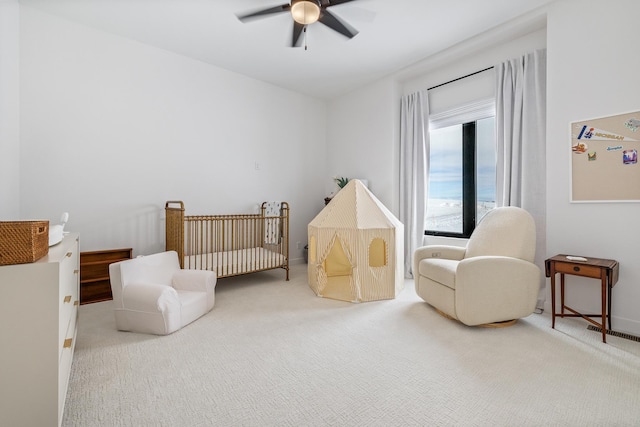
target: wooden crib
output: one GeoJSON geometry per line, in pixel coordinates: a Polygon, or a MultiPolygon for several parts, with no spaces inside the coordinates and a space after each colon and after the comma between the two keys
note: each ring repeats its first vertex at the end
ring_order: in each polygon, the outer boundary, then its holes
{"type": "Polygon", "coordinates": [[[168,201],[165,206],[166,218],[166,251],[174,250],[178,253],[182,268],[189,269],[203,269],[215,271],[218,278],[233,276],[267,270],[281,268],[286,271],[286,280],[289,280],[289,205],[285,202],[275,205],[279,214],[268,213],[275,207],[266,202],[262,203],[258,214],[204,215],[186,216],[183,201],[168,201]]]}

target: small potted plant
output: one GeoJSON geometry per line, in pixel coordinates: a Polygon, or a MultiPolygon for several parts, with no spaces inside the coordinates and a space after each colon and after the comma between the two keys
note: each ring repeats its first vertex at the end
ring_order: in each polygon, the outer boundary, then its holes
{"type": "MultiPolygon", "coordinates": [[[[333,179],[336,184],[338,185],[339,189],[341,189],[345,186],[346,186],[349,181],[349,178],[345,177],[334,177],[333,179]]],[[[330,196],[325,198],[325,205],[329,205],[328,204],[331,200],[333,196],[333,192],[330,196]]]]}
{"type": "Polygon", "coordinates": [[[341,190],[349,181],[349,178],[343,177],[337,177],[333,179],[341,190]]]}

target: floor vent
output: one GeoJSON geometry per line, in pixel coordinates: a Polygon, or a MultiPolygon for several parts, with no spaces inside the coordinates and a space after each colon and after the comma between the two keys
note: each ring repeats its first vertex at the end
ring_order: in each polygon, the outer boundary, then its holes
{"type": "MultiPolygon", "coordinates": [[[[616,332],[618,331],[607,330],[607,335],[610,335],[630,340],[638,342],[640,342],[640,337],[639,337],[626,333],[616,332]]],[[[588,329],[593,331],[602,332],[602,329],[593,325],[588,325],[587,328],[588,329]]]]}

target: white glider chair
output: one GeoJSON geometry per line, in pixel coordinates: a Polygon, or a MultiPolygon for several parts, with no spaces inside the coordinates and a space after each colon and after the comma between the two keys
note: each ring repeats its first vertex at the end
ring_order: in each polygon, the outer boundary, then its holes
{"type": "Polygon", "coordinates": [[[140,257],[111,264],[109,270],[117,330],[163,335],[172,333],[197,319],[211,310],[214,305],[214,292],[217,278],[215,272],[202,270],[181,270],[177,254],[174,250],[140,257]]]}
{"type": "Polygon", "coordinates": [[[470,326],[507,326],[515,323],[517,319],[530,315],[535,310],[540,283],[541,271],[534,263],[535,247],[535,224],[531,215],[523,209],[515,207],[500,207],[492,210],[482,219],[472,234],[466,247],[439,245],[424,246],[415,250],[413,267],[416,293],[445,317],[450,317],[470,326]]]}

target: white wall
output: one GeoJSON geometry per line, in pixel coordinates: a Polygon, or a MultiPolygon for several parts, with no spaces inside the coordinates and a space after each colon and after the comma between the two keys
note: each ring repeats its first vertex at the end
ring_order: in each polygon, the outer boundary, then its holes
{"type": "Polygon", "coordinates": [[[328,106],[327,151],[328,171],[327,176],[329,180],[335,176],[364,179],[368,180],[368,187],[384,205],[397,214],[397,201],[395,195],[396,191],[399,160],[398,144],[392,144],[396,138],[396,118],[399,114],[399,105],[397,101],[397,87],[393,79],[383,79],[363,89],[353,92],[330,102],[328,106]]]}
{"type": "Polygon", "coordinates": [[[291,204],[291,259],[302,258],[302,250],[296,250],[296,242],[306,243],[307,224],[323,206],[325,159],[326,103],[165,51],[62,20],[34,9],[22,6],[20,16],[20,61],[21,139],[20,170],[21,196],[20,215],[24,218],[40,217],[57,222],[63,210],[71,212],[67,229],[80,232],[82,251],[132,246],[136,255],[164,250],[164,203],[168,200],[184,200],[187,214],[241,213],[253,212],[261,201],[284,200],[291,204]]]}
{"type": "MultiPolygon", "coordinates": [[[[637,227],[640,210],[640,203],[570,203],[570,122],[640,110],[640,87],[638,75],[640,68],[640,55],[631,53],[632,48],[640,39],[640,27],[638,23],[640,4],[637,0],[615,0],[604,2],[589,2],[588,7],[578,0],[562,0],[552,5],[549,11],[548,25],[547,182],[547,232],[548,254],[565,253],[614,259],[620,262],[620,276],[618,284],[613,288],[613,329],[640,335],[640,264],[637,259],[640,249],[637,227]]],[[[599,312],[599,281],[569,277],[567,281],[568,305],[583,311],[599,312]]],[[[640,183],[624,183],[636,186],[640,183]]],[[[547,298],[547,310],[551,306],[547,298]]]]}
{"type": "Polygon", "coordinates": [[[19,4],[13,0],[0,2],[0,219],[11,220],[19,220],[19,142],[19,59],[19,4]]]}

